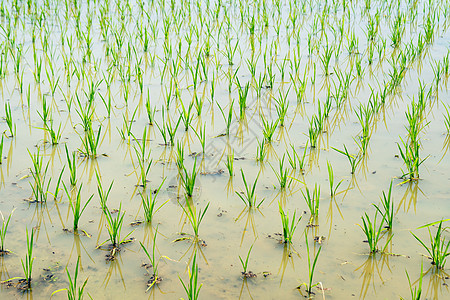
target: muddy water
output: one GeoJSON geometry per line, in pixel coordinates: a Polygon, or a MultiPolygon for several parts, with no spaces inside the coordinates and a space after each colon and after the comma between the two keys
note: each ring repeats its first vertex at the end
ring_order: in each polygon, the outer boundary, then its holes
{"type": "MultiPolygon", "coordinates": [[[[148,18],[137,3],[110,3],[110,11],[104,15],[105,4],[70,3],[68,13],[64,2],[32,2],[31,8],[23,3],[14,24],[15,11],[11,3],[3,4],[2,27],[11,29],[11,40],[2,37],[2,53],[6,53],[6,72],[0,81],[2,102],[10,104],[16,130],[12,138],[5,121],[0,125],[4,131],[3,162],[1,166],[0,209],[5,216],[14,211],[4,244],[12,253],[1,258],[0,279],[5,280],[23,275],[21,261],[25,257],[26,229],[35,231],[32,290],[24,292],[6,284],[0,286],[1,298],[49,298],[53,292],[68,285],[65,267],[72,275],[78,257],[81,267],[79,282],[89,277],[86,290],[93,299],[146,298],[187,298],[179,278],[185,281],[195,252],[199,268],[200,299],[261,299],[302,298],[306,289],[301,284],[308,281],[308,261],[305,234],[312,254],[320,251],[313,282],[320,284],[313,289],[316,299],[396,299],[410,296],[406,270],[417,285],[422,261],[424,271],[423,290],[429,300],[449,298],[447,269],[437,271],[430,263],[425,250],[412,236],[412,231],[428,244],[428,231],[417,227],[449,217],[449,174],[448,137],[444,124],[444,103],[449,104],[446,73],[435,89],[433,67],[448,53],[449,43],[447,1],[434,1],[432,5],[438,9],[433,43],[427,46],[421,56],[407,63],[406,76],[395,92],[389,95],[370,125],[371,136],[366,155],[353,176],[346,157],[332,149],[347,147],[352,155],[358,152],[356,141],[362,130],[355,112],[359,104],[367,105],[372,89],[379,93],[393,69],[389,62],[406,48],[411,39],[416,47],[418,32],[422,33],[430,3],[417,2],[417,8],[401,1],[399,10],[382,1],[374,1],[367,12],[363,1],[352,2],[344,11],[341,3],[336,6],[329,3],[329,11],[315,4],[266,3],[269,27],[263,31],[263,4],[242,3],[243,23],[239,4],[222,2],[217,21],[212,12],[217,2],[201,2],[202,14],[195,3],[176,3],[172,12],[169,2],[163,9],[160,3],[142,4],[148,18]],[[174,139],[184,144],[186,169],[191,170],[195,160],[198,170],[192,202],[197,210],[209,207],[199,229],[201,245],[188,240],[173,242],[192,229],[182,208],[185,202],[176,160],[176,148],[165,144],[157,125],[148,125],[146,110],[147,92],[158,124],[169,121],[175,126],[184,102],[186,109],[196,94],[203,102],[201,115],[192,107],[192,127],[186,133],[181,122],[174,139]],[[68,197],[61,188],[56,200],[50,193],[46,203],[36,203],[32,195],[31,157],[39,150],[44,166],[48,163],[49,192],[54,193],[57,179],[64,165],[63,182],[69,187],[69,175],[64,144],[70,151],[77,151],[77,187],[82,186],[82,203],[94,195],[80,219],[81,235],[71,233],[73,217],[68,197]],[[405,184],[400,177],[405,169],[397,146],[406,136],[406,112],[419,90],[419,79],[427,92],[424,124],[430,122],[420,133],[421,157],[427,158],[420,168],[420,179],[405,184]],[[370,255],[360,224],[365,212],[372,218],[383,190],[387,192],[392,179],[395,217],[393,231],[385,233],[380,243],[384,246],[389,234],[394,234],[384,253],[370,255]],[[144,220],[135,138],[120,138],[124,123],[131,125],[133,135],[139,139],[147,129],[147,145],[152,163],[148,177],[147,193],[163,183],[157,202],[165,205],[156,213],[152,224],[135,223],[144,220]],[[129,235],[134,240],[121,246],[113,261],[107,260],[108,234],[98,195],[96,172],[105,188],[114,182],[107,204],[110,211],[121,207],[125,213],[122,237],[129,235]],[[317,148],[307,146],[309,121],[339,84],[337,71],[353,73],[347,100],[338,108],[334,100],[317,148]],[[100,84],[95,88],[93,126],[95,132],[102,126],[97,158],[87,158],[79,152],[84,134],[76,98],[84,106],[92,82],[100,84]],[[255,161],[257,145],[263,138],[262,116],[270,122],[277,120],[276,100],[286,93],[288,105],[284,127],[277,126],[263,163],[255,161]],[[304,170],[293,169],[285,157],[285,166],[289,171],[290,185],[281,191],[274,170],[292,145],[301,158],[306,147],[304,170]],[[141,266],[149,261],[138,242],[151,249],[153,234],[157,231],[156,246],[162,282],[146,292],[149,271],[141,266]],[[273,60],[274,85],[272,89],[264,87],[259,95],[248,66],[254,41],[257,75],[267,73],[263,57],[273,60]],[[367,64],[367,25],[369,15],[373,17],[378,9],[381,15],[375,46],[387,41],[381,57],[375,49],[373,64],[367,64]],[[290,213],[302,217],[290,246],[280,242],[281,225],[278,202],[290,213]],[[193,74],[184,66],[196,67],[199,48],[205,49],[207,26],[211,26],[210,56],[205,59],[208,78],[199,80],[196,92],[193,87],[193,74]],[[246,207],[236,194],[244,190],[240,169],[250,183],[259,175],[256,191],[258,202],[265,199],[258,209],[246,207]],[[345,33],[338,56],[332,55],[329,76],[324,76],[321,59],[326,43],[337,48],[337,29],[343,17],[345,33]],[[310,214],[302,195],[306,184],[310,189],[317,183],[321,188],[319,215],[310,225],[310,214]],[[50,107],[55,129],[61,124],[61,141],[53,147],[41,117],[44,96],[50,107]],[[304,97],[298,102],[289,74],[297,49],[297,33],[301,59],[295,81],[307,78],[304,97]],[[244,119],[239,118],[238,92],[234,78],[230,94],[229,77],[235,73],[241,85],[251,82],[244,119]],[[398,10],[406,15],[401,47],[391,48],[390,31],[398,10]],[[83,63],[86,45],[79,33],[84,31],[91,15],[92,57],[83,63]],[[170,64],[164,68],[164,20],[171,22],[168,40],[172,48],[170,64]],[[248,267],[258,277],[243,279],[239,256],[244,258],[253,244],[248,267]],[[234,112],[229,136],[223,136],[226,127],[218,105],[227,113],[232,99],[234,112]],[[335,184],[342,182],[335,197],[330,197],[327,162],[333,165],[335,184]],[[149,52],[144,52],[136,23],[148,28],[149,52]],[[22,93],[14,68],[19,44],[23,48],[19,71],[23,76],[22,93]],[[239,44],[231,67],[226,58],[227,36],[231,37],[231,45],[239,44]],[[230,178],[225,167],[226,157],[234,151],[234,176],[230,178]],[[179,65],[178,83],[179,97],[175,97],[172,61],[179,65]],[[248,25],[254,10],[259,16],[254,36],[249,35],[248,25]],[[38,61],[42,60],[42,82],[35,83],[35,53],[38,61]],[[121,27],[124,38],[116,67],[113,62],[118,41],[121,27]],[[347,48],[352,33],[358,41],[358,50],[349,55],[347,48]],[[139,88],[135,66],[141,57],[139,65],[143,73],[143,94],[139,88]],[[205,154],[196,135],[204,125],[206,129],[205,154]],[[107,14],[109,25],[106,42],[100,32],[107,14]],[[100,96],[113,102],[110,118],[100,96]],[[129,58],[130,83],[122,82],[120,71],[127,72],[129,58]],[[365,70],[360,78],[355,71],[358,58],[365,70]],[[308,56],[308,34],[316,46],[308,56]],[[289,14],[298,16],[294,34],[289,14]],[[158,29],[157,41],[152,40],[151,26],[158,29]],[[71,58],[69,71],[64,70],[64,60],[71,58]],[[80,29],[77,34],[76,12],[80,13],[80,29]],[[187,56],[188,43],[191,27],[193,40],[187,56]],[[41,25],[35,21],[42,14],[46,16],[41,25]],[[326,20],[323,32],[319,30],[322,17],[326,20]],[[281,72],[284,60],[286,64],[283,81],[281,72]],[[31,38],[33,31],[37,37],[34,46],[31,38]],[[215,90],[213,100],[211,94],[213,78],[215,90]],[[168,109],[166,98],[172,89],[168,109]],[[179,41],[182,53],[177,59],[179,41]],[[276,34],[278,21],[281,34],[276,34]],[[57,81],[54,95],[50,92],[57,81]]],[[[55,300],[66,295],[62,292],[54,295],[55,300]]]]}

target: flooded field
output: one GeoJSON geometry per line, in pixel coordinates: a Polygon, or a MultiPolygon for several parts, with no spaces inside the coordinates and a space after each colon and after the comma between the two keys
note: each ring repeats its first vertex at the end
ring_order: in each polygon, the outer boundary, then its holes
{"type": "Polygon", "coordinates": [[[1,93],[0,196],[1,226],[0,235],[0,299],[62,299],[81,296],[94,299],[278,299],[450,299],[448,267],[450,202],[450,94],[448,90],[450,46],[450,0],[238,1],[210,0],[188,1],[141,1],[7,0],[0,3],[0,89],[1,93]]]}

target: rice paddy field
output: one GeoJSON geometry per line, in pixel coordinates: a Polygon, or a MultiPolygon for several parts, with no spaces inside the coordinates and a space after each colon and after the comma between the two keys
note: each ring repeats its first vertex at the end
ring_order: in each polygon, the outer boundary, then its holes
{"type": "Polygon", "coordinates": [[[450,45],[450,1],[446,0],[338,0],[317,1],[295,0],[170,0],[79,1],[71,0],[7,0],[0,2],[0,127],[2,134],[0,148],[0,299],[181,299],[450,299],[448,268],[450,201],[450,96],[448,88],[450,45]]]}

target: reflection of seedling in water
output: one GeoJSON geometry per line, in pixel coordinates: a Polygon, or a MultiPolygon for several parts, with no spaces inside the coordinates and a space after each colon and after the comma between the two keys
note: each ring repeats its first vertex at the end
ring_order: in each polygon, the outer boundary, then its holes
{"type": "Polygon", "coordinates": [[[252,186],[247,184],[243,170],[241,168],[241,173],[242,179],[244,183],[245,188],[245,192],[243,193],[242,194],[236,191],[236,193],[239,197],[247,206],[259,208],[259,206],[263,203],[265,199],[261,200],[257,205],[256,200],[256,196],[255,191],[258,179],[260,174],[258,173],[257,177],[256,177],[254,182],[252,186]]]}
{"type": "Polygon", "coordinates": [[[5,218],[1,211],[0,210],[0,214],[2,218],[2,225],[0,229],[0,256],[5,255],[3,254],[8,254],[9,252],[5,247],[5,240],[6,234],[9,224],[10,220],[12,216],[12,212],[5,221],[5,218]]]}
{"type": "Polygon", "coordinates": [[[161,189],[161,188],[165,181],[165,179],[164,179],[158,188],[154,191],[150,191],[149,194],[144,193],[140,193],[141,198],[144,211],[144,215],[146,222],[151,223],[153,219],[154,215],[162,206],[166,204],[169,200],[168,200],[162,204],[158,207],[156,205],[156,199],[161,189]]]}
{"type": "Polygon", "coordinates": [[[281,202],[279,202],[279,211],[281,219],[281,221],[283,229],[283,242],[288,244],[292,244],[292,239],[296,228],[301,219],[301,215],[297,220],[296,217],[296,210],[292,216],[291,222],[290,223],[289,213],[283,210],[281,202]]]}
{"type": "Polygon", "coordinates": [[[446,241],[443,236],[443,232],[448,228],[446,227],[442,228],[442,224],[443,220],[442,219],[439,223],[435,236],[433,237],[429,228],[431,226],[436,224],[436,222],[419,227],[420,228],[428,227],[429,234],[430,240],[430,248],[420,239],[413,233],[413,235],[420,243],[426,250],[430,256],[432,260],[432,264],[436,266],[439,269],[443,269],[445,265],[447,256],[450,256],[450,250],[449,252],[450,245],[450,241],[446,241]]]}
{"type": "Polygon", "coordinates": [[[239,257],[240,261],[243,268],[243,271],[240,273],[243,275],[244,279],[249,278],[256,277],[257,275],[253,273],[254,272],[248,270],[248,262],[251,251],[254,245],[254,244],[249,248],[245,262],[244,261],[240,255],[239,257]]]}
{"type": "Polygon", "coordinates": [[[382,203],[384,214],[381,210],[377,205],[373,204],[373,205],[382,216],[386,224],[387,229],[391,230],[393,225],[394,211],[394,204],[392,198],[392,180],[390,186],[387,196],[383,190],[383,194],[382,203]]]}

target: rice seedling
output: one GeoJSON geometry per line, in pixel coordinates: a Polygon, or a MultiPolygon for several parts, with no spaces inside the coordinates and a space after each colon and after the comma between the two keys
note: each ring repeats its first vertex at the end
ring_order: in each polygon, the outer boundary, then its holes
{"type": "Polygon", "coordinates": [[[311,147],[312,148],[316,148],[317,146],[319,136],[322,130],[321,127],[322,125],[320,119],[316,116],[314,116],[310,119],[309,123],[310,125],[308,129],[308,133],[309,143],[311,147]]]}
{"type": "Polygon", "coordinates": [[[148,120],[150,125],[153,125],[155,119],[156,107],[153,107],[153,110],[150,103],[149,93],[150,93],[148,89],[147,91],[148,93],[147,98],[146,105],[145,103],[146,109],[148,120]]]}
{"type": "Polygon", "coordinates": [[[245,110],[247,106],[247,99],[249,88],[249,83],[245,83],[247,84],[243,87],[241,85],[239,81],[236,76],[238,90],[239,96],[239,106],[240,118],[241,120],[244,119],[245,114],[245,110]]]}
{"type": "Polygon", "coordinates": [[[330,75],[329,69],[330,63],[334,48],[332,47],[334,46],[329,47],[328,43],[328,39],[326,40],[327,42],[326,47],[324,47],[324,51],[323,55],[319,57],[322,63],[324,71],[324,75],[326,76],[330,75]]]}
{"type": "Polygon", "coordinates": [[[354,155],[349,154],[349,153],[344,143],[344,151],[338,149],[333,147],[330,147],[334,150],[342,154],[347,157],[351,167],[351,174],[354,174],[356,170],[357,166],[358,166],[362,159],[359,155],[354,156],[354,155]]]}
{"type": "Polygon", "coordinates": [[[391,181],[389,189],[387,196],[383,190],[383,198],[381,199],[382,205],[384,212],[382,212],[379,206],[375,204],[372,205],[376,208],[376,209],[383,217],[383,219],[386,223],[386,228],[390,230],[393,228],[394,208],[394,204],[392,198],[392,181],[391,181]]]}
{"type": "Polygon", "coordinates": [[[10,252],[5,248],[6,234],[8,229],[9,223],[11,219],[13,212],[11,212],[11,213],[5,221],[5,217],[1,211],[0,210],[0,214],[2,218],[2,225],[0,229],[0,256],[1,256],[10,252]]]}
{"type": "Polygon", "coordinates": [[[263,162],[267,154],[266,143],[267,142],[263,139],[262,141],[257,144],[256,156],[256,160],[260,162],[263,162]]]}
{"type": "Polygon", "coordinates": [[[71,210],[73,215],[73,227],[74,231],[78,231],[78,226],[79,220],[82,214],[86,208],[89,203],[92,199],[94,195],[91,195],[83,206],[81,206],[81,195],[82,183],[80,186],[77,191],[75,187],[74,188],[75,194],[75,198],[63,183],[64,189],[69,199],[70,207],[71,210]]]}
{"type": "Polygon", "coordinates": [[[3,162],[3,152],[4,140],[4,136],[2,135],[0,143],[0,166],[3,162]]]}
{"type": "Polygon", "coordinates": [[[262,115],[261,118],[261,119],[263,127],[263,131],[264,141],[267,143],[271,143],[276,129],[279,122],[279,119],[270,123],[267,121],[265,119],[262,115]]]}
{"type": "Polygon", "coordinates": [[[109,237],[103,244],[108,241],[111,242],[113,249],[113,254],[115,253],[115,249],[117,249],[121,244],[125,243],[127,238],[132,232],[131,232],[126,236],[122,239],[121,234],[125,212],[122,212],[121,208],[122,204],[120,204],[118,211],[117,209],[116,217],[113,217],[112,214],[107,207],[103,212],[105,214],[107,222],[106,226],[107,228],[109,237]]]}
{"type": "Polygon", "coordinates": [[[444,102],[443,105],[445,109],[445,113],[443,114],[444,118],[444,124],[446,128],[447,132],[447,134],[450,134],[450,105],[446,105],[444,102]]]}
{"type": "Polygon", "coordinates": [[[191,197],[192,197],[194,191],[195,183],[196,178],[198,173],[196,166],[197,161],[195,158],[193,168],[191,173],[189,173],[183,163],[182,170],[179,171],[180,178],[185,191],[186,196],[191,197]]]}
{"type": "Polygon", "coordinates": [[[333,197],[337,195],[337,191],[340,185],[342,184],[343,180],[343,178],[335,187],[334,184],[334,174],[332,166],[330,162],[328,160],[327,162],[328,176],[330,188],[330,196],[333,197]]]}
{"type": "Polygon", "coordinates": [[[51,177],[47,182],[47,174],[49,165],[48,161],[43,169],[43,159],[40,155],[40,151],[39,147],[35,155],[33,155],[28,151],[30,157],[32,161],[33,167],[30,171],[32,176],[34,180],[34,184],[30,183],[35,201],[40,202],[46,202],[48,196],[48,192],[51,181],[51,177]]]}
{"type": "Polygon", "coordinates": [[[254,244],[252,244],[247,253],[247,255],[245,261],[243,260],[241,256],[239,256],[239,259],[241,263],[243,270],[241,273],[245,279],[246,278],[256,277],[256,274],[255,274],[251,271],[248,270],[248,263],[250,254],[254,244]]]}
{"type": "MultiPolygon", "coordinates": [[[[24,277],[20,279],[24,279],[26,283],[28,289],[31,289],[32,272],[33,264],[35,258],[33,256],[33,248],[34,232],[32,228],[31,233],[31,234],[28,233],[28,229],[26,227],[27,246],[26,248],[27,252],[25,258],[25,260],[21,259],[22,266],[24,274],[24,277]]],[[[17,278],[12,278],[15,279],[17,278]]]]}
{"type": "Polygon", "coordinates": [[[290,147],[291,145],[292,154],[288,151],[286,152],[288,159],[288,161],[292,169],[297,169],[297,165],[299,164],[300,158],[296,150],[295,149],[294,145],[291,144],[290,147]]]}
{"type": "Polygon", "coordinates": [[[254,185],[248,185],[243,171],[241,168],[241,173],[242,179],[244,183],[245,190],[242,194],[236,191],[237,192],[235,192],[244,203],[245,204],[249,207],[254,207],[259,208],[259,206],[263,203],[265,199],[261,200],[258,204],[256,201],[256,194],[255,192],[257,183],[260,173],[257,175],[253,184],[254,185]]]}
{"type": "Polygon", "coordinates": [[[231,154],[227,155],[226,166],[227,169],[230,177],[233,177],[234,175],[233,167],[234,163],[234,150],[231,154]]]}
{"type": "Polygon", "coordinates": [[[147,134],[147,130],[144,130],[142,139],[142,143],[137,142],[137,146],[135,145],[133,146],[135,151],[138,163],[138,167],[140,175],[140,180],[141,186],[145,189],[147,185],[147,177],[151,167],[153,160],[149,159],[150,153],[147,154],[146,152],[147,134]]]}
{"type": "Polygon", "coordinates": [[[153,271],[152,272],[150,280],[148,282],[148,286],[146,292],[150,290],[154,285],[159,283],[162,279],[159,277],[158,268],[159,262],[161,258],[156,259],[156,239],[158,231],[157,227],[153,236],[152,251],[151,255],[143,244],[144,243],[140,242],[141,247],[144,251],[148,258],[150,262],[151,267],[153,271]]]}
{"type": "Polygon", "coordinates": [[[313,257],[312,256],[310,252],[308,240],[306,230],[305,232],[305,239],[307,251],[308,261],[308,280],[307,284],[306,282],[302,283],[302,285],[298,286],[297,289],[301,289],[299,288],[304,285],[308,294],[308,297],[310,297],[312,293],[312,288],[320,284],[320,283],[313,284],[313,278],[318,258],[320,254],[322,247],[323,246],[320,246],[317,252],[313,257]],[[314,259],[311,261],[312,258],[314,259]]]}
{"type": "Polygon", "coordinates": [[[202,285],[202,284],[198,285],[198,279],[199,269],[198,265],[196,261],[196,252],[194,252],[192,263],[191,267],[189,271],[189,282],[185,284],[181,278],[179,277],[180,282],[181,282],[189,300],[197,300],[199,297],[199,293],[201,289],[202,285]]]}
{"type": "Polygon", "coordinates": [[[232,120],[233,114],[233,109],[234,99],[230,104],[228,112],[228,116],[227,114],[226,116],[222,108],[219,104],[217,104],[224,120],[226,125],[226,135],[229,136],[229,133],[232,120]]]}
{"type": "Polygon", "coordinates": [[[180,116],[182,121],[184,125],[185,131],[188,131],[189,127],[192,127],[191,124],[192,121],[194,116],[191,113],[194,102],[190,102],[188,107],[186,110],[186,108],[182,101],[180,101],[181,107],[182,107],[182,111],[180,111],[180,116]]]}
{"type": "Polygon", "coordinates": [[[107,209],[107,201],[114,182],[113,180],[109,186],[108,190],[103,189],[103,186],[99,175],[97,171],[96,173],[97,185],[97,190],[100,201],[100,204],[103,211],[106,211],[107,209]]]}
{"type": "MultiPolygon", "coordinates": [[[[421,270],[420,274],[418,287],[414,287],[414,289],[413,290],[413,285],[411,282],[409,275],[407,271],[405,271],[407,276],[412,300],[419,300],[421,299],[422,291],[423,273],[423,261],[421,264],[421,270]]],[[[402,300],[405,299],[401,297],[402,300]]]]}
{"type": "MultiPolygon", "coordinates": [[[[378,211],[376,211],[373,222],[370,219],[366,212],[361,218],[363,222],[363,226],[359,225],[363,231],[367,239],[368,247],[369,245],[370,254],[373,254],[379,251],[378,244],[382,236],[383,230],[383,224],[384,224],[383,220],[377,225],[377,219],[378,211]]],[[[390,240],[392,239],[393,235],[391,235],[381,252],[384,252],[390,240]]],[[[381,216],[384,218],[384,215],[381,216]]]]}
{"type": "Polygon", "coordinates": [[[5,120],[8,127],[10,137],[11,137],[15,136],[16,132],[16,124],[14,124],[14,122],[12,118],[12,116],[10,104],[9,102],[5,102],[5,115],[6,113],[5,120]]]}
{"type": "Polygon", "coordinates": [[[65,288],[54,291],[51,295],[51,297],[55,294],[59,292],[66,291],[68,300],[79,300],[83,299],[84,295],[84,290],[87,284],[88,280],[88,278],[85,279],[80,287],[77,286],[78,276],[79,271],[80,257],[78,257],[77,262],[74,273],[73,278],[71,276],[67,267],[66,268],[66,273],[69,281],[69,285],[68,288],[65,288]]]}
{"type": "Polygon", "coordinates": [[[288,211],[284,211],[281,202],[279,202],[279,212],[280,214],[283,231],[283,242],[287,244],[291,244],[296,228],[302,217],[300,216],[297,220],[296,217],[296,211],[294,211],[294,212],[291,219],[290,219],[288,211]]]}
{"type": "Polygon", "coordinates": [[[409,179],[407,180],[417,180],[419,177],[419,167],[428,157],[421,160],[419,153],[420,144],[418,141],[411,143],[405,143],[402,138],[401,140],[403,148],[399,145],[401,144],[397,144],[402,159],[407,168],[406,172],[402,170],[402,178],[408,175],[409,179]]]}
{"type": "Polygon", "coordinates": [[[69,151],[66,143],[65,148],[66,156],[70,174],[70,184],[71,186],[75,186],[77,181],[76,174],[76,164],[75,151],[73,151],[71,156],[69,155],[69,151]]]}
{"type": "Polygon", "coordinates": [[[80,137],[82,142],[82,148],[79,148],[79,150],[85,157],[92,158],[96,158],[97,156],[97,150],[99,145],[102,126],[100,125],[96,135],[93,130],[92,126],[89,126],[87,131],[85,132],[84,139],[80,137]]]}
{"type": "Polygon", "coordinates": [[[147,194],[145,191],[140,193],[140,195],[144,212],[144,217],[146,221],[146,222],[151,223],[156,212],[162,208],[168,201],[168,200],[159,206],[157,206],[157,196],[158,196],[162,186],[164,184],[165,180],[166,179],[164,179],[156,190],[152,191],[151,191],[147,194]]]}
{"type": "Polygon", "coordinates": [[[280,160],[279,161],[279,172],[277,172],[271,165],[271,167],[275,174],[277,178],[280,185],[280,189],[285,189],[287,182],[288,175],[288,171],[287,168],[284,168],[284,161],[285,157],[283,154],[283,158],[280,160]]]}
{"type": "Polygon", "coordinates": [[[427,227],[428,229],[430,241],[430,246],[428,246],[419,238],[413,233],[412,234],[415,238],[426,250],[430,256],[433,265],[435,265],[437,269],[443,269],[446,263],[446,259],[450,254],[450,241],[446,241],[445,237],[443,236],[443,232],[447,229],[442,227],[442,220],[437,224],[439,224],[436,231],[434,237],[431,233],[430,226],[435,224],[437,222],[422,226],[418,228],[422,228],[427,227]]]}
{"type": "Polygon", "coordinates": [[[309,209],[311,215],[311,219],[316,216],[318,215],[319,209],[320,188],[320,184],[319,187],[316,182],[313,193],[312,191],[311,193],[309,189],[306,185],[306,195],[302,190],[302,194],[305,201],[309,209]]]}
{"type": "Polygon", "coordinates": [[[197,133],[197,130],[193,130],[199,141],[201,145],[202,149],[202,153],[205,154],[206,136],[206,122],[202,128],[200,125],[200,129],[197,133]]]}
{"type": "Polygon", "coordinates": [[[181,206],[189,221],[192,227],[194,233],[193,237],[193,241],[195,242],[199,242],[199,228],[208,209],[210,203],[208,202],[203,211],[200,208],[197,216],[195,207],[187,201],[186,202],[186,208],[183,206],[181,206]]]}
{"type": "Polygon", "coordinates": [[[168,120],[165,125],[166,131],[169,137],[169,144],[172,146],[176,145],[175,144],[175,135],[181,120],[181,118],[179,118],[175,126],[173,126],[171,122],[168,120]]]}

